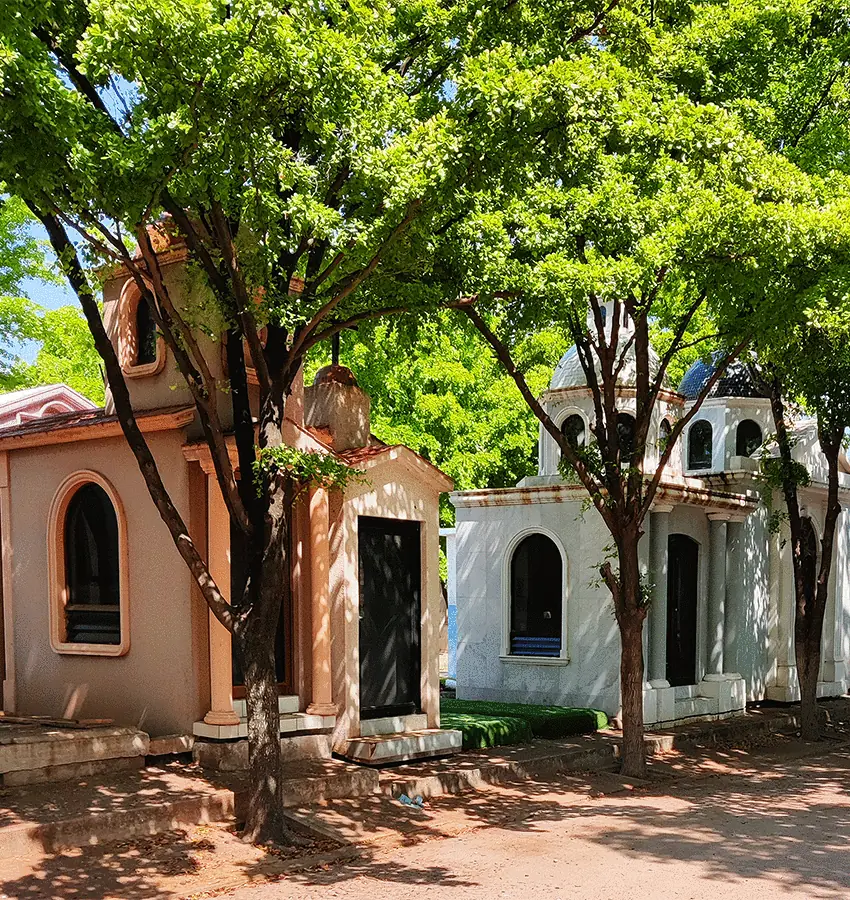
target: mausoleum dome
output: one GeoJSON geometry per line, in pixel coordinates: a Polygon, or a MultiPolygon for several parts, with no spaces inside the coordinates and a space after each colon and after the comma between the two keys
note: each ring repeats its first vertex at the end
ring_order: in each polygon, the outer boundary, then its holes
{"type": "MultiPolygon", "coordinates": [[[[708,397],[715,398],[767,398],[768,396],[755,382],[747,365],[739,360],[734,360],[727,368],[723,375],[709,392],[708,397]]],[[[720,357],[720,353],[715,353],[710,361],[697,360],[686,372],[679,386],[679,393],[689,400],[695,400],[714,373],[720,357]]]]}
{"type": "MultiPolygon", "coordinates": [[[[582,386],[587,386],[586,377],[579,358],[577,348],[573,345],[562,357],[555,369],[550,384],[550,390],[556,390],[582,386]]],[[[631,386],[635,384],[635,362],[633,348],[629,347],[627,359],[618,376],[618,384],[622,386],[631,386]]],[[[657,374],[660,366],[660,358],[650,347],[649,358],[650,379],[654,378],[657,374]]],[[[664,386],[669,387],[668,381],[665,375],[664,386]]],[[[599,371],[598,360],[595,368],[599,371]]]]}

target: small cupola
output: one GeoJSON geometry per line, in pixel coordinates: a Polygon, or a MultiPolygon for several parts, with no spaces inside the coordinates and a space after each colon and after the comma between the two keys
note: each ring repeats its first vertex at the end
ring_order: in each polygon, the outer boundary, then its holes
{"type": "Polygon", "coordinates": [[[370,399],[359,386],[353,373],[347,367],[337,364],[322,367],[316,374],[313,384],[304,389],[304,421],[306,426],[326,433],[328,441],[336,452],[365,447],[368,443],[370,435],[370,399]]]}

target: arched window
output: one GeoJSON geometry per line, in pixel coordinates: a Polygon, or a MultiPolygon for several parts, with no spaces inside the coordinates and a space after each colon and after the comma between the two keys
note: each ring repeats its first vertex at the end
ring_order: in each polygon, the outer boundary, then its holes
{"type": "Polygon", "coordinates": [[[88,483],[78,489],[69,503],[65,523],[65,551],[67,598],[65,609],[66,640],[71,643],[120,644],[120,605],[118,524],[114,508],[104,490],[98,484],[88,483]]]}
{"type": "Polygon", "coordinates": [[[694,470],[711,468],[713,455],[713,430],[711,424],[705,420],[699,420],[691,426],[688,438],[688,468],[694,470]]]}
{"type": "Polygon", "coordinates": [[[127,652],[129,647],[126,610],[126,528],[119,500],[107,481],[94,472],[80,472],[68,479],[58,492],[51,509],[49,528],[50,553],[51,641],[53,648],[59,653],[85,653],[116,656],[127,652]]]}
{"type": "Polygon", "coordinates": [[[563,562],[558,548],[550,538],[540,533],[534,533],[522,539],[513,553],[510,569],[510,635],[509,648],[512,655],[539,657],[559,657],[561,653],[561,639],[563,596],[563,562]]]}
{"type": "Polygon", "coordinates": [[[137,346],[136,353],[135,365],[146,365],[155,364],[157,357],[157,343],[158,337],[155,323],[151,314],[150,308],[148,303],[140,299],[136,306],[136,313],[135,317],[137,346]]]}
{"type": "Polygon", "coordinates": [[[659,449],[659,453],[663,453],[669,442],[672,432],[672,426],[669,420],[665,418],[661,422],[659,428],[659,438],[658,443],[659,449]]]}
{"type": "Polygon", "coordinates": [[[761,445],[763,441],[763,435],[760,426],[753,420],[747,419],[740,422],[737,428],[736,435],[736,455],[741,456],[750,457],[761,445]]]}
{"type": "Polygon", "coordinates": [[[801,564],[804,594],[808,603],[813,603],[816,589],[818,554],[818,537],[811,518],[804,515],[801,519],[801,564]]]}
{"type": "Polygon", "coordinates": [[[158,332],[149,306],[134,281],[130,278],[125,285],[119,300],[118,315],[118,341],[119,357],[124,373],[131,377],[142,377],[159,373],[164,366],[166,353],[164,340],[158,332]]]}
{"type": "Polygon", "coordinates": [[[634,452],[635,440],[635,418],[629,414],[621,412],[617,416],[617,428],[620,451],[620,458],[623,463],[629,462],[634,452]]]}
{"type": "Polygon", "coordinates": [[[571,447],[575,449],[582,448],[585,444],[585,428],[584,419],[579,414],[570,414],[564,421],[561,426],[561,432],[567,440],[571,447]]]}

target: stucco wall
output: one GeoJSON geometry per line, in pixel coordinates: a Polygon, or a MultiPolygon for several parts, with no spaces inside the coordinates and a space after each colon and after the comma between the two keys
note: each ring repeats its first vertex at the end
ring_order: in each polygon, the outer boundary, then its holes
{"type": "MultiPolygon", "coordinates": [[[[127,383],[134,409],[141,410],[192,404],[191,393],[175,362],[173,354],[165,347],[165,363],[159,373],[140,377],[127,376],[127,383]]],[[[214,327],[215,315],[213,306],[205,295],[205,290],[191,276],[185,265],[179,263],[165,266],[163,270],[164,281],[174,302],[194,320],[201,320],[214,327]]],[[[104,323],[119,354],[119,323],[122,291],[127,279],[118,278],[107,282],[104,288],[104,323]]],[[[224,374],[223,345],[197,330],[196,338],[214,378],[221,378],[224,374]]],[[[217,395],[218,413],[225,428],[232,422],[232,408],[228,394],[219,391],[217,395]]],[[[104,406],[110,412],[114,412],[114,405],[108,387],[104,406]]],[[[190,433],[197,438],[203,434],[197,425],[190,433]]]]}
{"type": "MultiPolygon", "coordinates": [[[[135,725],[154,735],[191,730],[192,723],[206,712],[208,681],[203,677],[206,615],[188,572],[150,498],[133,457],[121,438],[18,450],[10,454],[12,571],[11,600],[14,609],[17,709],[24,713],[114,719],[117,723],[135,725]],[[127,519],[130,647],[127,655],[116,658],[56,654],[50,646],[47,539],[48,512],[57,489],[69,475],[82,469],[95,470],[112,483],[122,501],[127,519]]],[[[159,462],[162,477],[174,501],[189,521],[189,471],[181,452],[182,432],[148,434],[148,441],[159,462]]]]}
{"type": "Polygon", "coordinates": [[[609,593],[599,582],[597,567],[603,560],[610,537],[596,511],[583,511],[580,501],[492,507],[462,507],[456,512],[458,640],[457,663],[458,696],[467,699],[500,699],[509,701],[590,705],[615,714],[619,706],[619,640],[609,593]],[[534,527],[559,537],[567,558],[568,589],[565,603],[568,661],[537,664],[501,658],[504,650],[503,617],[507,591],[503,583],[506,557],[518,534],[534,527]]]}
{"type": "MultiPolygon", "coordinates": [[[[619,708],[619,640],[610,597],[599,581],[596,569],[611,538],[596,511],[583,511],[579,502],[563,502],[459,508],[457,518],[458,696],[465,698],[596,706],[614,714],[619,708]],[[568,590],[566,600],[568,662],[536,663],[505,658],[505,611],[508,601],[507,560],[518,535],[531,529],[558,536],[568,559],[568,590]]],[[[742,570],[728,570],[728,579],[736,582],[743,614],[735,624],[734,665],[726,670],[739,672],[746,679],[748,699],[763,699],[770,668],[768,641],[770,614],[768,599],[769,575],[765,514],[762,509],[742,524],[742,570]]],[[[703,507],[679,505],[670,513],[669,534],[687,534],[699,544],[697,639],[697,682],[704,676],[707,666],[709,523],[703,507]]],[[[652,519],[648,517],[641,545],[642,566],[646,572],[652,519]]],[[[645,629],[645,659],[649,662],[650,633],[654,623],[651,610],[645,629]]]]}
{"type": "Polygon", "coordinates": [[[366,469],[365,482],[350,484],[331,535],[332,547],[331,588],[333,625],[332,662],[334,677],[334,699],[341,707],[334,741],[360,734],[359,673],[359,589],[358,516],[370,516],[419,521],[421,525],[422,570],[421,667],[421,694],[422,710],[428,717],[429,727],[439,725],[439,625],[442,613],[439,573],[439,491],[398,457],[366,469]]]}

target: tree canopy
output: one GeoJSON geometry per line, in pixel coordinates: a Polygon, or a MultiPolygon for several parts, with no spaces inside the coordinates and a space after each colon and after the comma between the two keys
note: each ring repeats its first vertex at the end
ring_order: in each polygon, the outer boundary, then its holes
{"type": "MultiPolygon", "coordinates": [[[[382,321],[343,335],[341,360],[351,368],[371,400],[372,430],[382,441],[407,445],[447,473],[453,479],[457,490],[514,486],[523,476],[536,474],[539,425],[520,396],[513,381],[488,351],[482,352],[481,341],[467,322],[446,311],[416,326],[382,321]]],[[[547,386],[554,367],[571,342],[563,330],[542,329],[521,339],[513,350],[534,391],[540,392],[547,386]]],[[[441,513],[444,526],[453,523],[453,509],[445,496],[441,513]]],[[[323,354],[308,368],[307,377],[328,358],[323,354]]]]}

